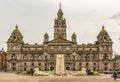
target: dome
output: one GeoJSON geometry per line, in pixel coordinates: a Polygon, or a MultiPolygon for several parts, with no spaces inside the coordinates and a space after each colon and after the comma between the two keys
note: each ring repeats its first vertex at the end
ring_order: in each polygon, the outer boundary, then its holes
{"type": "Polygon", "coordinates": [[[108,35],[107,31],[106,31],[104,26],[103,25],[102,29],[98,35],[99,36],[108,35]]]}

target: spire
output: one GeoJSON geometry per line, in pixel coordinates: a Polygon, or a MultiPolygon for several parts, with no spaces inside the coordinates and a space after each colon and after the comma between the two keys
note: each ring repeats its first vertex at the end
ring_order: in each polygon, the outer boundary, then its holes
{"type": "Polygon", "coordinates": [[[57,14],[58,16],[58,18],[63,18],[63,12],[61,8],[61,3],[59,3],[59,9],[57,14]]]}
{"type": "Polygon", "coordinates": [[[102,29],[102,30],[106,30],[103,28],[105,28],[103,24],[102,29]]]}
{"type": "Polygon", "coordinates": [[[61,3],[59,3],[59,10],[61,10],[61,3]]]}
{"type": "Polygon", "coordinates": [[[16,29],[18,29],[18,25],[16,25],[16,29]]]}

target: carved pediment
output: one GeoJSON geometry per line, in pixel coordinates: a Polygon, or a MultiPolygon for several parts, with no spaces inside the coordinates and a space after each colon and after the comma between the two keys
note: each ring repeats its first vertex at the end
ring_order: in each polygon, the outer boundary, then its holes
{"type": "Polygon", "coordinates": [[[50,43],[74,43],[74,42],[61,38],[57,38],[59,39],[55,39],[48,42],[50,43]]]}

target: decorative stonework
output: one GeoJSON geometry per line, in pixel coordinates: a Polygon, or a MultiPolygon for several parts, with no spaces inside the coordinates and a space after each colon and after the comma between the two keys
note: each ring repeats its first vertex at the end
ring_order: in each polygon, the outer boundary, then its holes
{"type": "Polygon", "coordinates": [[[40,71],[56,71],[57,66],[56,64],[57,58],[57,54],[61,54],[65,56],[63,58],[64,62],[64,66],[63,66],[65,71],[81,71],[83,67],[84,67],[91,70],[98,71],[108,71],[112,69],[111,63],[112,61],[112,43],[113,43],[107,31],[106,32],[104,25],[101,30],[97,37],[97,41],[93,44],[92,43],[86,44],[78,44],[77,41],[77,37],[75,33],[71,36],[71,41],[69,40],[67,40],[66,25],[66,21],[64,17],[63,16],[63,12],[60,5],[60,7],[57,14],[58,15],[56,19],[55,18],[54,31],[54,38],[53,40],[49,40],[49,36],[46,32],[45,35],[42,37],[44,37],[44,41],[43,44],[36,44],[38,43],[32,44],[24,43],[22,34],[19,30],[17,25],[14,31],[12,32],[10,37],[7,42],[7,71],[28,71],[32,68],[33,70],[35,67],[39,68],[40,71]]]}

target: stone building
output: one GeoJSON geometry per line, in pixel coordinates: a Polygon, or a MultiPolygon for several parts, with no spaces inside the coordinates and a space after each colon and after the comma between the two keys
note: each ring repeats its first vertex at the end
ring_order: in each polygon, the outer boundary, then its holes
{"type": "Polygon", "coordinates": [[[112,63],[114,71],[115,70],[120,71],[120,55],[115,55],[115,57],[113,59],[113,63],[112,63]]]}
{"type": "Polygon", "coordinates": [[[86,67],[88,69],[98,71],[105,71],[112,69],[111,65],[112,55],[112,43],[113,43],[108,33],[103,26],[102,29],[97,36],[97,40],[93,45],[92,43],[86,44],[78,44],[77,41],[77,36],[74,32],[72,35],[70,40],[67,39],[67,35],[66,30],[67,26],[66,24],[66,20],[63,16],[63,12],[60,5],[60,7],[57,14],[57,18],[55,18],[54,25],[54,36],[53,40],[49,40],[49,36],[48,33],[45,33],[44,36],[44,40],[43,44],[29,44],[24,42],[22,33],[19,30],[17,25],[14,31],[12,32],[10,37],[7,42],[7,71],[24,71],[29,70],[32,68],[38,67],[41,70],[45,71],[49,71],[56,70],[56,56],[59,55],[64,55],[64,68],[65,70],[76,71],[81,70],[82,67],[86,67]]]}
{"type": "Polygon", "coordinates": [[[7,55],[3,48],[2,49],[1,51],[0,49],[0,71],[6,71],[6,57],[7,55]]]}

